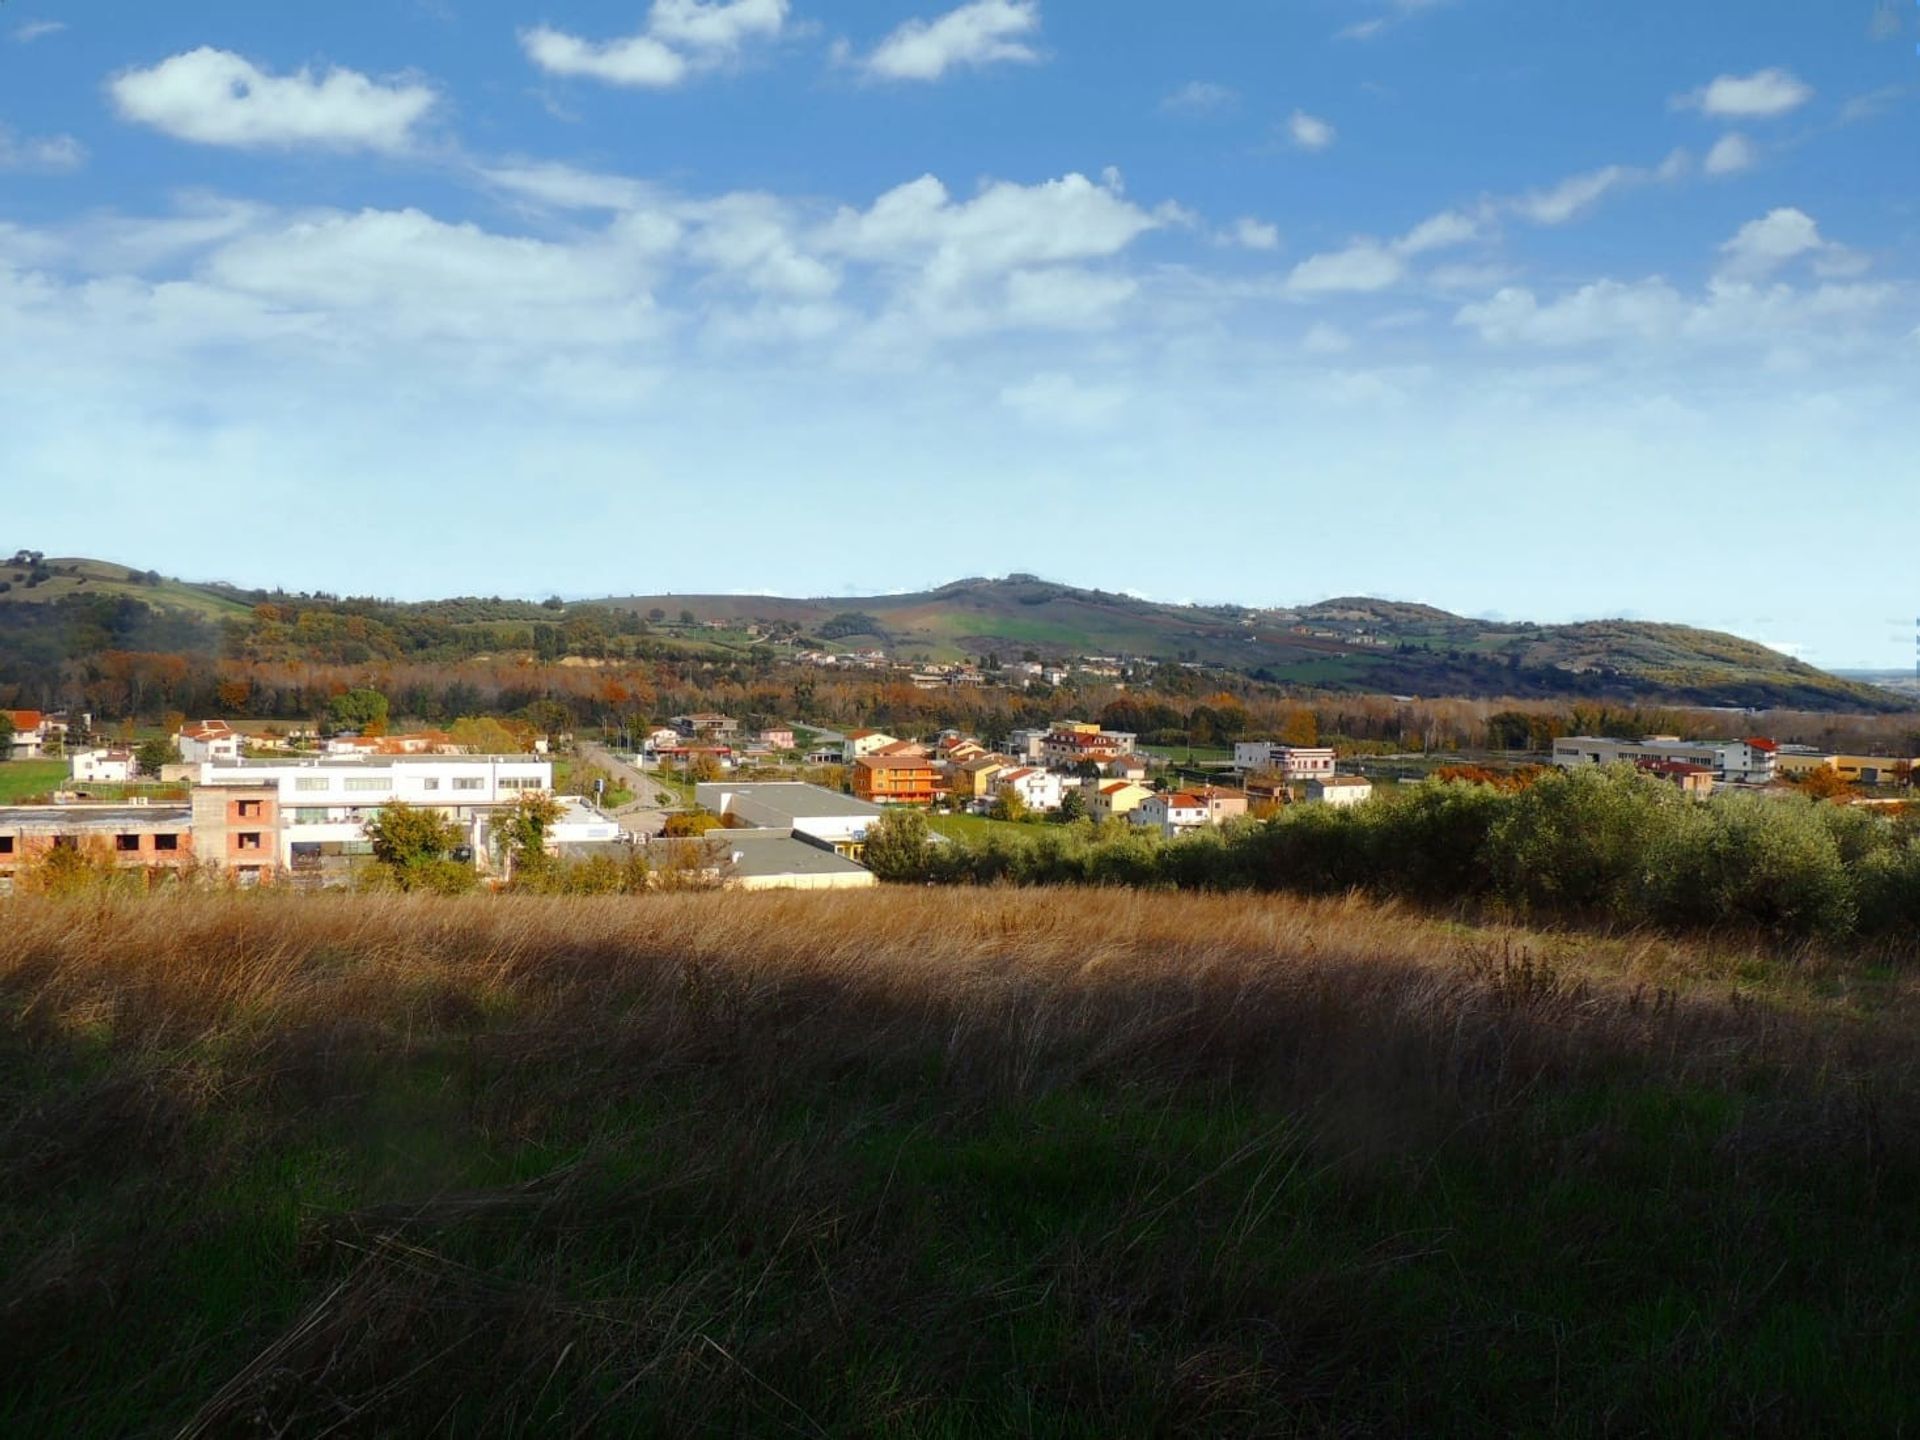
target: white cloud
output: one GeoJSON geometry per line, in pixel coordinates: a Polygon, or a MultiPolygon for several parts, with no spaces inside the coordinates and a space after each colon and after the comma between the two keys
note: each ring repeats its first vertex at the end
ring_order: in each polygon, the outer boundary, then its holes
{"type": "Polygon", "coordinates": [[[1250,250],[1272,252],[1280,247],[1280,233],[1277,226],[1249,217],[1243,217],[1235,222],[1227,233],[1229,242],[1250,250]]]}
{"type": "Polygon", "coordinates": [[[862,64],[867,74],[880,79],[904,81],[931,81],[941,79],[950,70],[965,66],[979,67],[999,63],[1035,64],[1042,58],[1031,42],[1041,24],[1038,0],[973,0],[932,20],[910,19],[884,38],[862,64]]]}
{"type": "Polygon", "coordinates": [[[1164,112],[1182,114],[1204,114],[1224,109],[1238,103],[1238,92],[1230,87],[1212,82],[1192,81],[1167,95],[1161,102],[1159,108],[1164,112]]]}
{"type": "Polygon", "coordinates": [[[535,65],[546,72],[565,77],[586,77],[621,86],[662,89],[676,87],[687,77],[690,67],[685,56],[648,34],[594,43],[542,25],[520,33],[522,50],[535,65]]]}
{"type": "Polygon", "coordinates": [[[1719,138],[1706,157],[1703,167],[1709,176],[1723,176],[1737,173],[1752,168],[1758,161],[1758,150],[1747,137],[1737,132],[1731,132],[1719,138]]]}
{"type": "Polygon", "coordinates": [[[1064,372],[1051,371],[1040,373],[1023,382],[1001,388],[998,397],[1001,404],[1032,424],[1071,429],[1101,429],[1123,411],[1128,399],[1126,391],[1118,386],[1085,385],[1064,372]]]}
{"type": "Polygon", "coordinates": [[[1480,222],[1473,217],[1457,211],[1446,211],[1435,215],[1417,225],[1393,245],[1400,255],[1411,256],[1468,243],[1477,238],[1480,232],[1480,222]]]}
{"type": "Polygon", "coordinates": [[[1780,68],[1768,68],[1746,76],[1721,75],[1702,88],[1674,98],[1674,107],[1697,109],[1710,116],[1729,119],[1774,118],[1794,111],[1812,98],[1813,90],[1790,71],[1780,68]]]}
{"type": "Polygon", "coordinates": [[[607,210],[616,211],[636,208],[643,203],[648,190],[640,182],[624,177],[586,171],[558,163],[534,162],[498,165],[480,172],[488,183],[538,205],[559,209],[607,210]]]}
{"type": "Polygon", "coordinates": [[[737,58],[750,42],[777,39],[784,28],[790,0],[654,0],[645,28],[636,35],[595,42],[543,24],[520,32],[521,49],[538,68],[555,75],[588,78],[619,86],[660,89],[674,88],[694,75],[722,67],[737,58]]]}
{"type": "Polygon", "coordinates": [[[85,162],[87,154],[85,147],[74,137],[63,135],[37,137],[17,135],[4,125],[0,125],[0,172],[14,171],[52,173],[68,172],[80,168],[85,162]]]}
{"type": "Polygon", "coordinates": [[[122,117],[196,143],[244,148],[276,148],[306,145],[340,149],[403,150],[414,142],[416,128],[438,102],[434,90],[411,80],[384,84],[352,70],[336,68],[319,77],[306,68],[287,76],[273,76],[232,52],[204,47],[172,57],[149,69],[124,71],[108,83],[111,96],[122,117]]]}
{"type": "Polygon", "coordinates": [[[1388,12],[1365,20],[1352,23],[1336,32],[1335,39],[1363,41],[1377,38],[1401,22],[1440,3],[1442,0],[1390,0],[1388,12]]]}
{"type": "Polygon", "coordinates": [[[1484,340],[1498,345],[1565,348],[1608,344],[1742,346],[1783,355],[1798,349],[1843,348],[1858,342],[1864,330],[1880,317],[1896,293],[1892,286],[1823,284],[1806,290],[1721,277],[1710,283],[1703,295],[1691,299],[1661,277],[1631,282],[1603,279],[1544,303],[1531,290],[1510,286],[1486,301],[1461,307],[1454,323],[1477,332],[1484,340]]]}
{"type": "Polygon", "coordinates": [[[823,231],[825,248],[853,257],[914,269],[945,285],[1034,265],[1102,258],[1118,254],[1138,236],[1166,222],[1127,201],[1112,184],[1100,185],[1077,173],[1028,187],[1005,181],[990,184],[972,199],[956,202],[938,179],[929,175],[884,193],[865,211],[843,208],[823,231]]]}
{"type": "Polygon", "coordinates": [[[1342,251],[1324,253],[1310,257],[1294,267],[1286,282],[1287,292],[1297,296],[1315,296],[1340,293],[1372,293],[1389,288],[1404,279],[1406,268],[1401,256],[1372,240],[1359,240],[1342,251]]]}
{"type": "Polygon", "coordinates": [[[1289,141],[1295,148],[1311,152],[1321,152],[1332,146],[1337,137],[1337,131],[1330,122],[1296,108],[1286,123],[1286,133],[1289,141]]]}
{"type": "Polygon", "coordinates": [[[1745,225],[1720,248],[1724,258],[1720,273],[1738,279],[1763,278],[1796,259],[1806,256],[1824,256],[1839,248],[1823,239],[1813,218],[1797,208],[1781,207],[1745,225]]]}
{"type": "Polygon", "coordinates": [[[17,43],[29,44],[37,40],[65,31],[68,27],[65,22],[49,20],[24,21],[14,29],[13,36],[17,43]]]}
{"type": "Polygon", "coordinates": [[[1548,189],[1531,192],[1514,203],[1514,208],[1527,219],[1539,224],[1552,226],[1566,223],[1592,207],[1609,192],[1635,179],[1639,173],[1626,166],[1610,165],[1598,170],[1571,177],[1548,189]]]}

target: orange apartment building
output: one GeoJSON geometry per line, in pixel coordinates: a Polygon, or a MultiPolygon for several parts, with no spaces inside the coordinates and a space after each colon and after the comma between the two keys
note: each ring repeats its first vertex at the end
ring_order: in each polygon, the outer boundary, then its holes
{"type": "Polygon", "coordinates": [[[74,804],[0,808],[0,894],[9,893],[19,875],[55,849],[78,849],[96,857],[109,858],[117,869],[146,869],[157,874],[188,868],[196,862],[192,809],[185,805],[74,804]]]}
{"type": "Polygon", "coordinates": [[[234,878],[240,884],[270,883],[276,878],[281,822],[278,786],[274,785],[233,786],[198,786],[193,793],[191,811],[197,856],[200,862],[234,878]]]}
{"type": "Polygon", "coordinates": [[[852,794],[858,799],[880,804],[931,805],[940,793],[940,781],[934,762],[928,756],[888,755],[867,755],[856,758],[851,767],[852,794]]]}

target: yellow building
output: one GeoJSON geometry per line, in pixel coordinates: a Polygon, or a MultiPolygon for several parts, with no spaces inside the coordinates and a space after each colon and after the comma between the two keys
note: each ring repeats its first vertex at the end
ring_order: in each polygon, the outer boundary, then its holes
{"type": "Polygon", "coordinates": [[[950,798],[955,805],[962,805],[987,798],[993,777],[1011,765],[1011,761],[1002,756],[986,755],[955,764],[949,772],[950,798]]]}
{"type": "Polygon", "coordinates": [[[1917,758],[1783,750],[1778,755],[1778,770],[1783,777],[1794,778],[1818,769],[1831,769],[1847,781],[1867,786],[1887,786],[1909,783],[1920,763],[1917,758]]]}
{"type": "Polygon", "coordinates": [[[1144,786],[1128,780],[1103,780],[1096,782],[1088,782],[1086,786],[1087,810],[1089,817],[1097,822],[1128,815],[1153,796],[1153,792],[1144,786]]]}

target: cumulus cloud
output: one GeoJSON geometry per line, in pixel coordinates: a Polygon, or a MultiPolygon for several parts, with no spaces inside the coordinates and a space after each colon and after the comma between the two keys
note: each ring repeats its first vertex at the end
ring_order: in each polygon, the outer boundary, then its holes
{"type": "Polygon", "coordinates": [[[1238,92],[1228,86],[1212,82],[1191,81],[1170,93],[1160,103],[1159,109],[1168,113],[1194,115],[1215,112],[1229,107],[1238,102],[1238,92]]]}
{"type": "Polygon", "coordinates": [[[790,0],[654,0],[645,26],[639,34],[602,41],[589,40],[544,24],[521,31],[519,38],[524,53],[539,68],[553,75],[594,79],[621,87],[672,89],[697,74],[717,69],[735,60],[750,42],[776,39],[784,28],[790,0]]]}
{"type": "Polygon", "coordinates": [[[932,19],[909,19],[883,39],[861,65],[870,77],[895,81],[935,81],[954,69],[1005,63],[1034,64],[1042,58],[1032,42],[1042,24],[1038,0],[974,0],[932,19]]]}
{"type": "Polygon", "coordinates": [[[1336,128],[1328,121],[1311,115],[1297,108],[1284,124],[1288,142],[1295,148],[1310,152],[1324,151],[1333,145],[1337,137],[1336,128]]]}
{"type": "Polygon", "coordinates": [[[1761,119],[1782,116],[1800,107],[1813,97],[1814,90],[1790,71],[1780,68],[1767,68],[1746,76],[1722,75],[1698,89],[1674,98],[1675,108],[1697,109],[1709,116],[1728,119],[1761,119]]]}
{"type": "Polygon", "coordinates": [[[1286,289],[1289,294],[1306,297],[1345,293],[1372,293],[1392,287],[1405,277],[1406,267],[1402,257],[1389,248],[1369,239],[1358,241],[1342,250],[1314,255],[1296,265],[1287,278],[1286,289]]]}
{"type": "Polygon", "coordinates": [[[1468,243],[1480,236],[1480,220],[1458,211],[1446,211],[1435,215],[1420,223],[1395,242],[1394,248],[1400,255],[1413,256],[1468,243]]]}
{"type": "Polygon", "coordinates": [[[85,147],[75,138],[64,134],[38,137],[20,135],[0,124],[0,172],[62,173],[75,170],[84,165],[87,154],[85,147]]]}
{"type": "Polygon", "coordinates": [[[1758,162],[1758,152],[1753,143],[1744,135],[1738,132],[1730,132],[1719,139],[1707,154],[1704,163],[1705,173],[1717,177],[1738,173],[1751,168],[1758,162]]]}
{"type": "Polygon", "coordinates": [[[1307,331],[1300,342],[1302,351],[1308,355],[1325,356],[1345,353],[1352,348],[1352,341],[1346,332],[1335,326],[1321,322],[1314,325],[1307,331]]]}
{"type": "Polygon", "coordinates": [[[1611,344],[1753,346],[1776,348],[1847,345],[1880,314],[1895,292],[1885,285],[1823,284],[1807,290],[1722,278],[1712,281],[1703,295],[1690,298],[1665,279],[1654,277],[1638,281],[1600,280],[1543,303],[1531,289],[1510,286],[1486,300],[1461,307],[1455,322],[1497,345],[1566,348],[1611,344]]]}
{"type": "Polygon", "coordinates": [[[109,82],[109,92],[121,117],[191,142],[240,148],[316,147],[397,152],[413,144],[417,128],[438,103],[434,90],[415,81],[379,82],[351,69],[337,68],[319,76],[309,69],[275,77],[235,53],[204,47],[172,57],[151,68],[124,71],[109,82]]]}
{"type": "Polygon", "coordinates": [[[1738,279],[1755,279],[1767,276],[1798,258],[1811,257],[1838,262],[1845,269],[1844,248],[1824,240],[1813,217],[1795,207],[1780,207],[1744,226],[1721,247],[1723,275],[1738,279]]]}
{"type": "Polygon", "coordinates": [[[1250,250],[1271,252],[1280,248],[1281,238],[1277,226],[1251,217],[1243,217],[1235,222],[1226,233],[1225,238],[1231,243],[1250,250]]]}
{"type": "Polygon", "coordinates": [[[1166,217],[1146,212],[1125,198],[1114,183],[1098,184],[1077,173],[1036,185],[992,182],[970,200],[956,201],[938,178],[929,175],[887,191],[865,210],[842,208],[822,233],[825,245],[838,253],[891,265],[911,267],[943,281],[957,282],[983,274],[1035,265],[1102,258],[1117,254],[1144,233],[1166,223],[1166,217]]]}

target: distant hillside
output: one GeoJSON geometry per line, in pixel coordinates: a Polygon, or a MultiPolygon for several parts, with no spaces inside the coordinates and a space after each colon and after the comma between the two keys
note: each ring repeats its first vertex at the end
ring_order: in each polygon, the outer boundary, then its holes
{"type": "Polygon", "coordinates": [[[1110,655],[1220,664],[1272,681],[1328,688],[1427,695],[1596,696],[1736,706],[1882,710],[1902,709],[1902,700],[1882,689],[1834,676],[1748,640],[1684,626],[1622,621],[1545,625],[1480,621],[1422,605],[1348,596],[1288,610],[1171,605],[1017,575],[1001,579],[968,579],[916,594],[802,599],[735,595],[632,596],[597,602],[608,606],[738,625],[752,622],[792,627],[836,650],[878,647],[904,659],[945,660],[994,654],[1010,660],[1030,651],[1046,657],[1110,655]]]}
{"type": "Polygon", "coordinates": [[[221,584],[190,584],[112,562],[21,553],[0,564],[0,680],[52,675],[64,661],[106,650],[224,653],[255,659],[348,664],[406,657],[450,663],[505,652],[635,659],[777,657],[784,643],[843,651],[876,648],[907,661],[1105,656],[1218,665],[1267,682],[1331,690],[1438,696],[1573,698],[1864,711],[1901,711],[1914,701],[1857,680],[1838,677],[1738,637],[1681,626],[1622,621],[1551,625],[1484,622],[1421,605],[1350,596],[1284,609],[1174,605],[1023,576],[965,579],[921,593],[808,599],[735,595],[654,595],[569,604],[477,597],[413,603],[248,591],[221,584]]]}
{"type": "Polygon", "coordinates": [[[14,553],[10,560],[0,560],[0,604],[52,604],[71,596],[131,598],[158,609],[190,613],[212,620],[245,612],[246,602],[224,587],[190,584],[111,562],[75,557],[48,557],[25,551],[14,553]]]}

